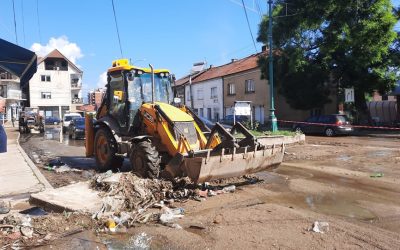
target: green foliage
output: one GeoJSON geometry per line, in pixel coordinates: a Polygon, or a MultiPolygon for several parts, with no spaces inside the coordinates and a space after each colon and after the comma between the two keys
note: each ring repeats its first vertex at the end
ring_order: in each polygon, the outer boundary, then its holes
{"type": "MultiPolygon", "coordinates": [[[[399,19],[399,11],[393,8],[390,0],[310,0],[306,1],[290,1],[286,10],[284,1],[275,1],[276,5],[274,12],[273,35],[274,48],[281,49],[274,57],[274,79],[281,94],[286,97],[291,107],[304,110],[321,107],[330,101],[329,96],[336,87],[354,87],[356,95],[356,104],[358,109],[365,109],[365,94],[377,90],[382,93],[390,91],[399,77],[400,53],[399,35],[393,30],[396,23],[399,19]],[[287,11],[288,16],[284,17],[287,11]]],[[[264,17],[260,25],[258,38],[259,42],[268,43],[268,17],[264,17]]],[[[262,77],[268,80],[268,59],[264,56],[258,60],[263,73],[262,77]]]]}
{"type": "Polygon", "coordinates": [[[243,126],[250,130],[257,130],[259,128],[260,124],[258,121],[253,121],[253,127],[251,126],[251,122],[252,121],[249,120],[241,122],[243,126]]]}

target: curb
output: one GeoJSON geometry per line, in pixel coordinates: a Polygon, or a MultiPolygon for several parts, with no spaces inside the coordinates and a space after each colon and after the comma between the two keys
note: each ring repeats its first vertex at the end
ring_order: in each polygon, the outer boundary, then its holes
{"type": "Polygon", "coordinates": [[[47,180],[36,166],[29,157],[19,143],[20,134],[18,131],[18,136],[16,140],[17,142],[17,147],[26,162],[31,169],[33,173],[41,184],[43,185],[45,189],[54,189],[51,185],[47,180]]]}

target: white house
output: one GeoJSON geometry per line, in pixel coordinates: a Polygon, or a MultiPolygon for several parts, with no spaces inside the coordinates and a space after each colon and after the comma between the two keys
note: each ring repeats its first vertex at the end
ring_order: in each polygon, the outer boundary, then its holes
{"type": "Polygon", "coordinates": [[[68,111],[72,112],[77,111],[78,106],[83,106],[82,91],[82,71],[57,50],[54,50],[43,58],[38,59],[37,71],[30,81],[29,86],[29,93],[30,107],[39,108],[39,110],[44,112],[45,116],[54,116],[60,118],[68,111]]]}
{"type": "Polygon", "coordinates": [[[6,99],[6,114],[5,118],[10,121],[12,117],[18,119],[19,115],[19,111],[23,101],[20,86],[20,79],[16,76],[0,68],[0,98],[6,99]]]}
{"type": "Polygon", "coordinates": [[[207,118],[208,120],[217,121],[223,118],[223,81],[221,77],[214,78],[210,78],[211,74],[207,71],[192,80],[192,84],[185,84],[185,106],[191,107],[192,100],[191,102],[190,88],[192,88],[193,104],[193,110],[201,117],[207,118]]]}

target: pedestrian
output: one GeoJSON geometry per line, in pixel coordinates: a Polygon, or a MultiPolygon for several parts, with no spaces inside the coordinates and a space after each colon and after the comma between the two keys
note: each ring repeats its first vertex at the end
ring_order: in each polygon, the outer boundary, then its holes
{"type": "Polygon", "coordinates": [[[12,126],[15,127],[15,123],[14,125],[15,121],[15,118],[13,114],[13,111],[11,111],[11,116],[12,126]]]}
{"type": "MultiPolygon", "coordinates": [[[[7,137],[6,133],[4,129],[4,124],[3,124],[1,125],[0,126],[0,153],[4,153],[7,152],[7,137]]],[[[0,112],[5,110],[5,103],[3,102],[1,103],[0,104],[0,112]]],[[[5,115],[4,113],[3,111],[3,115],[5,115]]]]}

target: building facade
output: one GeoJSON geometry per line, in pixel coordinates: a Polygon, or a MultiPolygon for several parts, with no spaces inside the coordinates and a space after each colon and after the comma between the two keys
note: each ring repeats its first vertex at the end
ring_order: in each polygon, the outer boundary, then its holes
{"type": "Polygon", "coordinates": [[[30,107],[39,109],[46,117],[51,116],[62,118],[65,113],[78,111],[79,107],[83,105],[82,92],[82,78],[83,72],[63,55],[58,50],[54,50],[43,58],[38,59],[37,71],[30,81],[29,86],[29,99],[30,107]]]}
{"type": "Polygon", "coordinates": [[[5,109],[5,119],[11,120],[13,116],[17,120],[19,117],[19,113],[23,104],[24,100],[22,96],[22,92],[20,86],[20,79],[16,76],[0,68],[0,98],[5,99],[6,108],[5,109]]]}
{"type": "Polygon", "coordinates": [[[185,95],[186,99],[185,102],[186,106],[191,107],[192,103],[193,103],[192,109],[200,116],[212,121],[218,121],[223,118],[223,92],[222,88],[223,84],[223,81],[221,77],[207,80],[197,80],[197,78],[193,79],[191,85],[186,83],[185,88],[185,95]],[[192,91],[193,102],[191,101],[190,88],[192,91]]]}
{"type": "Polygon", "coordinates": [[[88,104],[94,105],[95,109],[97,110],[100,106],[103,99],[103,97],[106,91],[106,89],[100,88],[88,92],[88,104]]]}

